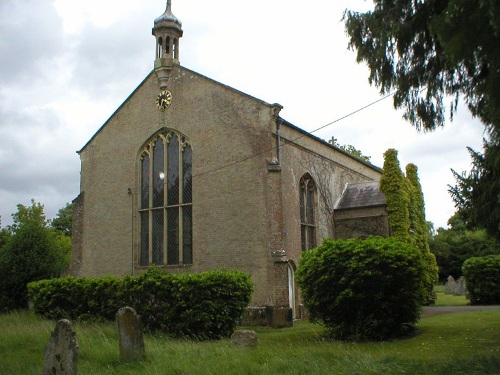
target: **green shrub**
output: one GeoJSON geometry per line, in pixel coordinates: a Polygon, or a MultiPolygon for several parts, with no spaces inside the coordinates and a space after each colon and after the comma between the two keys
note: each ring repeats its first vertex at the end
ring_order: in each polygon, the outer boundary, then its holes
{"type": "Polygon", "coordinates": [[[98,319],[112,320],[120,307],[131,306],[141,315],[144,327],[150,330],[161,330],[173,336],[187,336],[200,339],[212,339],[229,336],[233,331],[250,299],[253,289],[249,276],[240,271],[226,271],[218,270],[195,274],[173,274],[153,268],[140,276],[129,276],[122,279],[115,277],[89,278],[78,278],[70,277],[29,283],[28,288],[34,311],[41,316],[52,319],[98,319]]]}
{"type": "Polygon", "coordinates": [[[144,324],[152,329],[164,331],[174,336],[189,336],[201,339],[211,339],[229,336],[233,331],[250,299],[253,288],[249,276],[240,271],[224,271],[218,270],[195,274],[172,274],[153,269],[138,278],[128,277],[125,281],[124,293],[129,294],[125,298],[125,304],[133,306],[142,317],[144,324]]]}
{"type": "Polygon", "coordinates": [[[413,245],[395,238],[370,237],[363,240],[358,239],[338,240],[325,239],[321,246],[303,254],[298,267],[297,278],[307,308],[313,321],[323,323],[334,338],[349,340],[383,340],[409,334],[420,317],[420,309],[422,298],[425,293],[422,281],[424,263],[421,252],[413,245]]]}
{"type": "Polygon", "coordinates": [[[500,255],[492,255],[488,256],[468,258],[464,263],[462,269],[466,281],[466,285],[470,300],[472,305],[479,305],[500,304],[500,255]]]}
{"type": "Polygon", "coordinates": [[[98,278],[77,278],[69,276],[68,277],[46,280],[42,280],[28,284],[28,289],[34,312],[39,315],[49,319],[59,319],[63,318],[77,320],[110,320],[114,318],[118,308],[122,307],[120,299],[122,288],[122,279],[117,277],[110,276],[98,278]]]}

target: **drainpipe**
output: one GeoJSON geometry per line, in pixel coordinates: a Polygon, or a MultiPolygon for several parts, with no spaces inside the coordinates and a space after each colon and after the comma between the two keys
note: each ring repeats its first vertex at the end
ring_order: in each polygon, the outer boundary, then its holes
{"type": "Polygon", "coordinates": [[[276,123],[277,129],[277,157],[278,165],[281,165],[281,137],[280,130],[282,122],[282,120],[279,116],[280,111],[283,107],[278,103],[274,103],[272,106],[272,116],[274,119],[276,123]]]}
{"type": "Polygon", "coordinates": [[[131,199],[131,274],[133,277],[134,273],[134,195],[131,188],[128,188],[128,195],[130,195],[131,199]]]}

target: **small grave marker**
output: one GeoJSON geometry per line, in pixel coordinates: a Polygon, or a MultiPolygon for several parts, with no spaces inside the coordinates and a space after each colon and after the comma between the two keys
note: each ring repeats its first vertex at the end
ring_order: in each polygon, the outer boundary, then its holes
{"type": "Polygon", "coordinates": [[[78,348],[79,349],[75,333],[72,329],[71,324],[69,320],[65,319],[58,321],[45,349],[43,375],[77,375],[78,348]]]}
{"type": "Polygon", "coordinates": [[[119,336],[119,342],[120,358],[124,361],[132,361],[145,359],[145,351],[142,327],[140,320],[140,317],[132,307],[123,307],[118,312],[116,316],[119,336]]]}
{"type": "Polygon", "coordinates": [[[244,348],[253,348],[257,347],[257,336],[254,330],[237,330],[232,334],[231,339],[231,343],[236,346],[244,348]]]}

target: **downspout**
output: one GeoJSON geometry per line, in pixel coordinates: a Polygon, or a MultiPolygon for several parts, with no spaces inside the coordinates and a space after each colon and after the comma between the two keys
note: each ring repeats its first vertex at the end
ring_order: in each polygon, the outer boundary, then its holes
{"type": "Polygon", "coordinates": [[[128,188],[128,193],[131,197],[131,274],[133,277],[134,273],[134,195],[131,188],[128,188]]]}
{"type": "Polygon", "coordinates": [[[283,120],[279,117],[279,114],[283,106],[278,103],[274,103],[272,106],[272,116],[276,124],[277,143],[276,147],[277,151],[277,163],[279,167],[281,164],[281,136],[280,132],[281,126],[283,120]]]}
{"type": "Polygon", "coordinates": [[[278,165],[281,165],[281,139],[280,130],[282,122],[282,120],[279,116],[276,121],[277,125],[277,157],[278,165]]]}

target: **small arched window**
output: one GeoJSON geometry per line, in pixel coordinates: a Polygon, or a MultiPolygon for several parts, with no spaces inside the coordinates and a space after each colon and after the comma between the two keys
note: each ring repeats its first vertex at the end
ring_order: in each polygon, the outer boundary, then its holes
{"type": "Polygon", "coordinates": [[[156,58],[162,58],[163,56],[163,41],[162,37],[160,37],[158,38],[157,47],[157,54],[156,58]]]}
{"type": "Polygon", "coordinates": [[[182,135],[174,131],[165,129],[150,140],[144,147],[141,153],[140,190],[140,249],[139,264],[144,267],[151,264],[164,265],[192,264],[192,150],[189,141],[182,135]]]}
{"type": "Polygon", "coordinates": [[[165,53],[167,57],[170,53],[170,43],[171,45],[170,37],[168,36],[166,37],[165,48],[165,53]]]}
{"type": "Polygon", "coordinates": [[[313,179],[309,174],[305,174],[300,181],[300,210],[301,232],[301,242],[302,252],[310,249],[316,247],[316,236],[315,213],[314,207],[316,187],[313,179]]]}

